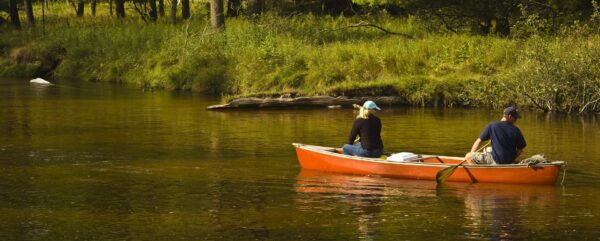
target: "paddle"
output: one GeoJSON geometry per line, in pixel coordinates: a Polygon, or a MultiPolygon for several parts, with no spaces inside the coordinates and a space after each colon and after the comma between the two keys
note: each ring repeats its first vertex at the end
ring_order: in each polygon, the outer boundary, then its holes
{"type": "Polygon", "coordinates": [[[459,164],[448,167],[441,170],[436,173],[436,182],[438,183],[442,183],[449,177],[453,174],[455,170],[465,162],[468,160],[466,159],[462,161],[459,164]]]}
{"type": "MultiPolygon", "coordinates": [[[[441,170],[436,173],[436,181],[438,184],[443,182],[452,175],[459,166],[464,165],[462,164],[468,160],[469,159],[462,160],[459,164],[448,167],[441,170]]],[[[478,150],[475,152],[478,152],[490,144],[490,142],[489,142],[486,144],[478,150]]]]}

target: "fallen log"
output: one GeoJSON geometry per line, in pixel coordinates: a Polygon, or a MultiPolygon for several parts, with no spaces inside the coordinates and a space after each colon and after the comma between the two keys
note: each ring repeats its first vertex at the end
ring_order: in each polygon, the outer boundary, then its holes
{"type": "Polygon", "coordinates": [[[350,107],[354,104],[361,104],[368,100],[375,101],[379,106],[402,104],[406,103],[406,99],[396,96],[364,97],[351,97],[351,98],[344,96],[335,97],[329,96],[309,96],[307,97],[269,97],[265,98],[247,97],[233,99],[228,103],[225,104],[208,106],[206,110],[218,110],[229,109],[248,108],[297,107],[329,107],[333,106],[350,107]]]}

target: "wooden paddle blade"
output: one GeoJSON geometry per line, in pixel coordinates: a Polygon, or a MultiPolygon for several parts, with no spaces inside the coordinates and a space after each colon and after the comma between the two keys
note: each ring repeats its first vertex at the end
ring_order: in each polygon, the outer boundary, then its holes
{"type": "Polygon", "coordinates": [[[436,182],[438,183],[442,183],[454,173],[457,168],[465,162],[468,160],[463,160],[463,161],[456,165],[445,168],[441,170],[436,173],[436,182]]]}
{"type": "Polygon", "coordinates": [[[452,166],[441,170],[437,173],[436,174],[436,182],[439,183],[443,183],[447,178],[453,174],[456,168],[456,166],[452,166]]]}

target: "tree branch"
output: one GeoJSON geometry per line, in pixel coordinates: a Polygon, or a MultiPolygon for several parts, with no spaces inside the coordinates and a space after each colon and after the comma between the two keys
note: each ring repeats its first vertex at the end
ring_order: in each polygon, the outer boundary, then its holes
{"type": "Polygon", "coordinates": [[[579,114],[581,114],[585,112],[588,106],[592,105],[590,104],[595,104],[600,102],[600,98],[598,98],[592,101],[588,101],[584,106],[579,109],[579,114]]]}
{"type": "Polygon", "coordinates": [[[141,3],[139,3],[135,1],[133,1],[134,10],[139,14],[142,20],[146,23],[148,23],[147,19],[148,17],[148,15],[146,11],[145,12],[145,2],[141,3]],[[142,5],[142,6],[144,9],[143,11],[138,5],[142,5]]]}
{"type": "MultiPolygon", "coordinates": [[[[536,101],[534,97],[533,97],[526,91],[521,91],[534,105],[535,106],[540,109],[546,112],[550,111],[550,108],[545,107],[540,104],[536,101]]],[[[522,89],[525,90],[525,88],[522,89]]]]}
{"type": "Polygon", "coordinates": [[[335,31],[342,30],[350,28],[367,27],[372,27],[380,30],[388,34],[397,35],[399,35],[409,39],[413,39],[414,37],[410,35],[404,33],[394,32],[386,29],[380,26],[370,23],[362,21],[358,23],[334,29],[328,29],[322,30],[316,33],[335,31]]]}
{"type": "Polygon", "coordinates": [[[69,1],[70,4],[73,8],[76,14],[77,14],[77,7],[75,3],[71,1],[69,1]]]}
{"type": "Polygon", "coordinates": [[[446,28],[452,32],[457,33],[457,31],[453,29],[441,14],[434,10],[432,10],[433,15],[437,16],[439,18],[446,28]]]}

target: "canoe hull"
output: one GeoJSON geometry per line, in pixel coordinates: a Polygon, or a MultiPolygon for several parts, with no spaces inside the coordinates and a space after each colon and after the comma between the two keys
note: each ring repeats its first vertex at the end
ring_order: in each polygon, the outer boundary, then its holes
{"type": "MultiPolygon", "coordinates": [[[[375,175],[410,179],[429,180],[435,180],[436,173],[441,170],[454,164],[458,163],[463,159],[456,157],[429,156],[421,162],[392,162],[380,159],[372,158],[353,157],[333,152],[334,148],[315,146],[300,144],[294,144],[300,165],[305,169],[332,172],[365,175],[375,175]]],[[[530,166],[518,164],[502,165],[462,165],[446,180],[452,182],[472,182],[495,183],[528,184],[555,184],[559,174],[563,162],[555,162],[546,164],[539,164],[534,166],[530,166]]]]}

